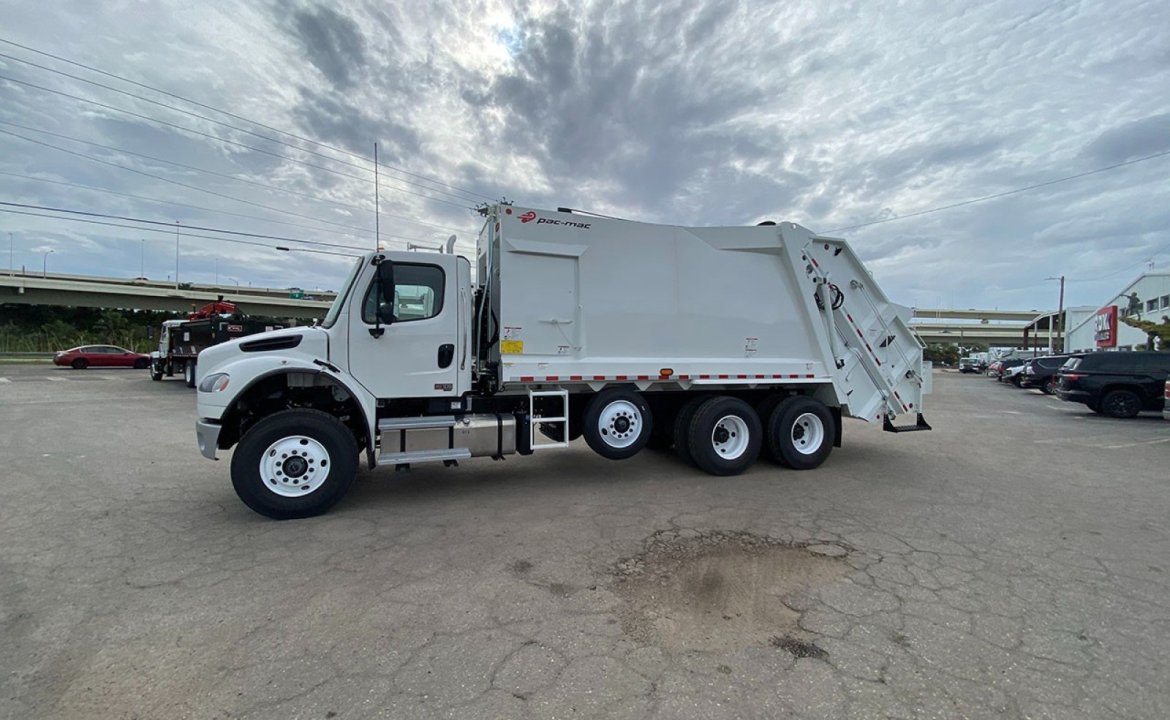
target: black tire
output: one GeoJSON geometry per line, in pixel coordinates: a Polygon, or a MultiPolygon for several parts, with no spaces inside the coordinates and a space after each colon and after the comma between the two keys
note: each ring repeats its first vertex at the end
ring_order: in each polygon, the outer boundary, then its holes
{"type": "Polygon", "coordinates": [[[151,367],[151,379],[154,381],[161,381],[163,374],[162,369],[156,364],[152,363],[150,367],[151,367]]]}
{"type": "Polygon", "coordinates": [[[135,369],[147,369],[150,365],[150,361],[146,359],[140,359],[135,361],[134,366],[135,369]]]}
{"type": "Polygon", "coordinates": [[[1040,388],[1043,393],[1047,395],[1053,395],[1055,394],[1058,383],[1057,379],[1053,376],[1045,380],[1040,388]]]}
{"type": "Polygon", "coordinates": [[[645,447],[653,430],[652,414],[649,405],[639,393],[625,388],[616,388],[599,392],[587,404],[583,418],[582,433],[589,446],[600,456],[613,460],[628,459],[645,447]]]}
{"type": "Polygon", "coordinates": [[[1011,382],[1015,387],[1020,388],[1022,387],[1022,378],[1019,373],[1011,378],[1011,382]]]}
{"type": "Polygon", "coordinates": [[[819,401],[806,396],[794,396],[786,399],[777,406],[769,418],[766,436],[768,451],[773,460],[786,467],[798,470],[812,469],[821,465],[830,454],[836,439],[835,425],[829,408],[819,401]],[[807,444],[811,440],[815,441],[819,436],[819,442],[815,446],[807,444]]]}
{"type": "Polygon", "coordinates": [[[754,409],[741,399],[725,396],[718,396],[707,400],[700,405],[691,419],[687,435],[688,451],[695,465],[711,475],[726,476],[740,474],[753,464],[759,455],[763,434],[760,420],[754,409]],[[746,432],[746,441],[741,434],[746,432]]]}
{"type": "Polygon", "coordinates": [[[695,462],[689,451],[688,436],[691,421],[698,409],[711,396],[707,395],[701,395],[687,401],[677,412],[674,419],[672,431],[673,442],[675,451],[679,458],[689,465],[694,466],[695,462]]]}
{"type": "Polygon", "coordinates": [[[1100,402],[1101,413],[1109,417],[1118,418],[1132,418],[1137,416],[1143,406],[1141,400],[1134,392],[1127,390],[1113,390],[1104,395],[1100,402]]]}
{"type": "Polygon", "coordinates": [[[184,379],[185,383],[188,388],[195,388],[196,372],[196,363],[193,359],[184,363],[184,379]]]}
{"type": "Polygon", "coordinates": [[[78,358],[73,360],[71,364],[71,368],[78,370],[86,369],[89,364],[87,360],[83,358],[78,358]]]}
{"type": "MultiPolygon", "coordinates": [[[[312,409],[294,409],[280,412],[263,419],[250,429],[240,441],[232,456],[231,469],[232,484],[238,496],[249,508],[262,515],[279,520],[310,517],[324,513],[346,494],[356,475],[359,459],[357,442],[350,430],[332,415],[312,409]],[[307,495],[293,496],[282,494],[293,491],[288,478],[292,473],[279,479],[261,477],[261,461],[266,454],[273,458],[271,464],[281,464],[271,450],[283,439],[295,447],[303,445],[298,438],[313,440],[323,453],[309,443],[303,443],[306,458],[317,460],[306,469],[296,468],[313,488],[307,495]],[[325,468],[323,476],[315,475],[325,468]]],[[[282,451],[284,469],[296,458],[286,458],[282,451]]]]}

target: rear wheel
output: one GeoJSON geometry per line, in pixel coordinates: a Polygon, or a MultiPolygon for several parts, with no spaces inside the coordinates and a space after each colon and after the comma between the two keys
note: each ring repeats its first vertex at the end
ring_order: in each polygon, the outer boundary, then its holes
{"type": "Polygon", "coordinates": [[[699,407],[710,397],[702,395],[690,399],[679,409],[674,418],[672,435],[676,454],[687,464],[694,466],[695,462],[689,450],[688,437],[691,422],[699,407]]]}
{"type": "Polygon", "coordinates": [[[79,370],[87,368],[89,364],[87,360],[83,358],[78,358],[73,360],[71,364],[71,368],[79,370]]]}
{"type": "Polygon", "coordinates": [[[1116,418],[1133,418],[1141,411],[1141,400],[1136,394],[1128,390],[1114,390],[1103,396],[1100,406],[1102,414],[1116,418]]]}
{"type": "Polygon", "coordinates": [[[276,519],[311,517],[325,512],[345,494],[354,480],[358,464],[358,446],[351,431],[332,415],[312,409],[295,409],[280,412],[260,421],[244,435],[232,456],[231,471],[233,487],[242,501],[257,513],[276,519]]]}
{"type": "Polygon", "coordinates": [[[136,360],[134,364],[134,369],[147,369],[150,365],[150,361],[141,357],[140,359],[136,360]]]}
{"type": "Polygon", "coordinates": [[[817,400],[804,396],[789,397],[776,407],[768,421],[767,440],[769,453],[774,460],[783,466],[799,470],[812,469],[822,464],[830,453],[836,439],[832,414],[824,404],[817,400]]]}
{"type": "Polygon", "coordinates": [[[762,442],[762,430],[760,421],[755,411],[749,404],[737,398],[722,396],[708,399],[699,406],[692,417],[687,437],[687,445],[692,459],[699,468],[712,475],[727,476],[741,473],[753,464],[758,456],[762,442]]]}
{"type": "Polygon", "coordinates": [[[647,445],[652,429],[652,415],[648,404],[636,391],[616,388],[598,393],[586,407],[583,424],[583,434],[589,446],[598,454],[608,459],[619,460],[631,457],[647,445]]]}
{"type": "Polygon", "coordinates": [[[1054,395],[1056,391],[1058,382],[1055,376],[1049,378],[1042,384],[1041,389],[1044,394],[1050,395],[1054,395]]]}

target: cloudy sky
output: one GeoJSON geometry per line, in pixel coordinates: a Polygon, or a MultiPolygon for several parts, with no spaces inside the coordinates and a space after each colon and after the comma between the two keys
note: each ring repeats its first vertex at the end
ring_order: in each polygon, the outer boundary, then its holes
{"type": "MultiPolygon", "coordinates": [[[[1170,4],[1164,0],[1092,2],[711,2],[660,0],[625,2],[168,2],[0,2],[0,200],[289,238],[237,238],[257,245],[181,236],[179,279],[277,286],[336,287],[348,261],[335,255],[276,251],[273,245],[338,252],[373,246],[372,145],[377,140],[383,164],[381,233],[396,248],[412,241],[435,246],[454,233],[467,253],[479,223],[468,207],[503,196],[536,207],[568,206],[649,221],[683,224],[746,224],[781,218],[849,238],[896,301],[918,306],[1037,308],[1055,306],[1057,287],[1046,276],[1069,276],[1068,304],[1098,304],[1148,266],[1170,270],[1170,155],[1132,162],[1170,149],[1170,4]],[[1121,164],[1132,164],[1005,197],[912,217],[916,213],[1121,164]]],[[[0,241],[10,232],[17,265],[50,271],[169,278],[175,271],[175,235],[0,212],[0,241]]]]}

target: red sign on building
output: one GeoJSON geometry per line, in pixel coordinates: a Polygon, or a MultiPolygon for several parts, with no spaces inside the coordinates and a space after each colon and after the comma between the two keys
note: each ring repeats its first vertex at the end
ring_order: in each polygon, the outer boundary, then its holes
{"type": "Polygon", "coordinates": [[[1117,343],[1118,315],[1118,308],[1115,304],[1099,309],[1095,318],[1095,337],[1097,348],[1116,347],[1117,343]]]}

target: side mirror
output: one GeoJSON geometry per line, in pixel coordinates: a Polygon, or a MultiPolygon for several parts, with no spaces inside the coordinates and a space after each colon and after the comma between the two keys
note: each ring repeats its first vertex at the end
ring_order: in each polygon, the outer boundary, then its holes
{"type": "Polygon", "coordinates": [[[382,304],[392,306],[394,302],[396,289],[395,284],[395,276],[393,263],[388,259],[382,261],[377,267],[378,278],[380,290],[380,297],[382,304]]]}
{"type": "Polygon", "coordinates": [[[394,320],[394,299],[396,294],[393,263],[382,255],[378,255],[373,259],[376,266],[376,274],[375,278],[377,301],[377,309],[375,313],[375,326],[369,329],[370,335],[375,338],[380,338],[384,333],[383,324],[392,324],[394,320]]]}

